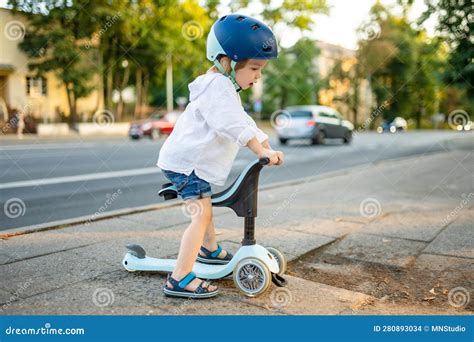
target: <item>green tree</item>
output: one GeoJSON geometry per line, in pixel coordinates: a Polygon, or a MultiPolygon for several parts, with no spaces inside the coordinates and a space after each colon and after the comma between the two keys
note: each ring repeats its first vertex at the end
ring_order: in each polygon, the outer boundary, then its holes
{"type": "Polygon", "coordinates": [[[414,28],[408,20],[405,13],[400,16],[394,15],[378,1],[371,10],[371,27],[379,27],[379,35],[373,39],[364,39],[359,42],[359,51],[362,75],[369,79],[376,99],[376,107],[379,108],[384,104],[383,118],[390,120],[397,116],[415,119],[419,129],[422,119],[433,114],[437,109],[439,98],[438,94],[440,86],[439,76],[442,63],[441,45],[439,41],[428,39],[425,32],[414,28]]]}
{"type": "MultiPolygon", "coordinates": [[[[120,93],[127,86],[134,85],[136,93],[136,100],[134,114],[137,118],[143,116],[143,109],[150,103],[155,106],[163,106],[166,102],[166,72],[167,64],[170,60],[173,65],[174,96],[187,96],[187,84],[200,72],[205,71],[205,38],[211,24],[207,8],[200,6],[196,0],[179,1],[175,0],[148,0],[137,2],[124,1],[125,12],[120,21],[110,30],[105,32],[100,45],[101,52],[104,62],[104,79],[106,79],[106,99],[107,107],[113,107],[111,94],[114,89],[120,93]]],[[[117,117],[121,117],[124,108],[120,98],[117,107],[117,117]]],[[[117,7],[115,3],[112,11],[116,11],[117,7]]],[[[111,11],[108,16],[113,15],[111,11]]]]}
{"type": "Polygon", "coordinates": [[[173,88],[174,98],[181,97],[188,97],[188,84],[196,77],[200,74],[205,73],[212,65],[206,60],[206,41],[207,35],[213,22],[212,16],[218,15],[213,10],[214,2],[210,2],[209,7],[200,6],[198,2],[194,0],[188,0],[183,2],[176,2],[175,6],[171,6],[167,9],[167,13],[160,24],[164,26],[163,30],[159,30],[155,31],[156,37],[154,43],[150,44],[149,49],[155,56],[157,60],[154,70],[151,98],[151,102],[157,106],[164,106],[166,102],[166,63],[168,55],[171,55],[173,66],[173,88]]]}
{"type": "Polygon", "coordinates": [[[247,0],[240,0],[238,1],[232,1],[230,4],[231,11],[234,12],[244,8],[248,9],[249,4],[255,5],[258,4],[260,5],[258,16],[259,14],[267,24],[273,27],[277,24],[283,24],[289,27],[297,28],[304,31],[310,29],[311,25],[315,24],[314,14],[320,13],[323,14],[328,14],[329,12],[328,6],[326,0],[283,0],[279,2],[276,2],[272,0],[260,0],[259,2],[247,0]]]}
{"type": "Polygon", "coordinates": [[[269,63],[264,73],[264,87],[263,94],[264,112],[267,114],[290,105],[294,105],[313,104],[317,103],[317,95],[320,86],[318,72],[314,60],[320,52],[312,39],[302,38],[295,45],[287,49],[282,49],[278,59],[269,63]]]}
{"type": "Polygon", "coordinates": [[[427,9],[418,22],[422,23],[434,15],[436,16],[438,21],[437,30],[441,37],[447,40],[450,46],[449,65],[450,67],[446,69],[445,75],[447,83],[455,82],[466,90],[469,97],[474,97],[474,66],[473,62],[474,54],[474,42],[473,38],[474,34],[473,5],[471,0],[425,0],[427,9]]]}
{"type": "Polygon", "coordinates": [[[436,39],[427,39],[425,31],[419,31],[415,41],[416,51],[416,63],[415,67],[416,73],[414,77],[410,80],[408,88],[414,101],[414,105],[411,116],[415,119],[417,129],[421,128],[422,119],[427,119],[438,111],[441,96],[440,91],[442,87],[442,71],[444,66],[443,59],[443,46],[440,40],[436,39]]]}

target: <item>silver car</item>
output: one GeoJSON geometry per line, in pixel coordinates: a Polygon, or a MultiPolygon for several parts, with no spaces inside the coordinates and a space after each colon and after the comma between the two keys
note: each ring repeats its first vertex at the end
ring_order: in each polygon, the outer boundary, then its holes
{"type": "Polygon", "coordinates": [[[285,144],[292,139],[311,139],[313,144],[324,144],[326,139],[342,139],[345,144],[351,143],[354,125],[350,122],[342,118],[341,114],[332,108],[324,106],[314,105],[308,105],[306,106],[291,106],[277,112],[273,118],[280,143],[285,144]]]}

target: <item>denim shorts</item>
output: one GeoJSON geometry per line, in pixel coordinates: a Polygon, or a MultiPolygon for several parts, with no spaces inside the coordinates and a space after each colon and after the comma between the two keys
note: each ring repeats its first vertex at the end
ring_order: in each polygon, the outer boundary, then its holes
{"type": "Polygon", "coordinates": [[[188,176],[184,174],[162,169],[163,172],[166,177],[177,189],[179,194],[183,200],[203,198],[212,196],[212,192],[210,184],[208,182],[197,177],[194,171],[188,176]]]}

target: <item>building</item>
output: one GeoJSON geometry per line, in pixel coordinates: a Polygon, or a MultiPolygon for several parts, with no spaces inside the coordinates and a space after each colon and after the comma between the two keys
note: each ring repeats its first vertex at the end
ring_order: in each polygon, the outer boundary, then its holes
{"type": "MultiPolygon", "coordinates": [[[[60,121],[60,113],[69,116],[69,109],[65,87],[52,73],[36,78],[28,69],[29,58],[17,47],[24,35],[27,23],[22,16],[15,15],[8,9],[0,8],[0,120],[8,121],[7,109],[15,109],[31,115],[43,123],[60,121]]],[[[82,114],[90,117],[102,104],[103,100],[99,92],[94,91],[87,97],[79,100],[77,107],[80,121],[82,114]]]]}
{"type": "MultiPolygon", "coordinates": [[[[336,45],[320,41],[316,41],[316,45],[321,52],[315,59],[315,63],[321,79],[327,79],[329,84],[327,88],[319,91],[318,98],[320,104],[332,107],[336,109],[348,119],[354,121],[354,114],[350,104],[354,89],[353,80],[354,66],[358,63],[356,51],[352,50],[336,45]],[[331,75],[337,63],[340,63],[342,70],[350,76],[343,79],[339,79],[331,75]]],[[[360,79],[358,92],[357,121],[353,124],[359,124],[364,122],[369,117],[372,110],[373,100],[372,93],[369,82],[364,79],[360,79]]]]}

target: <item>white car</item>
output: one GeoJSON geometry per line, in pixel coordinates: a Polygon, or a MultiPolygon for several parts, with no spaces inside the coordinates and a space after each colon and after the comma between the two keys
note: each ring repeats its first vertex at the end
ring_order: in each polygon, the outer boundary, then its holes
{"type": "Polygon", "coordinates": [[[334,109],[326,106],[314,105],[308,105],[304,106],[291,106],[276,112],[272,115],[272,119],[275,123],[275,127],[281,144],[286,144],[289,140],[296,139],[311,139],[313,144],[324,144],[326,138],[331,139],[342,139],[345,144],[351,143],[354,126],[350,121],[343,119],[341,114],[334,109]]]}

